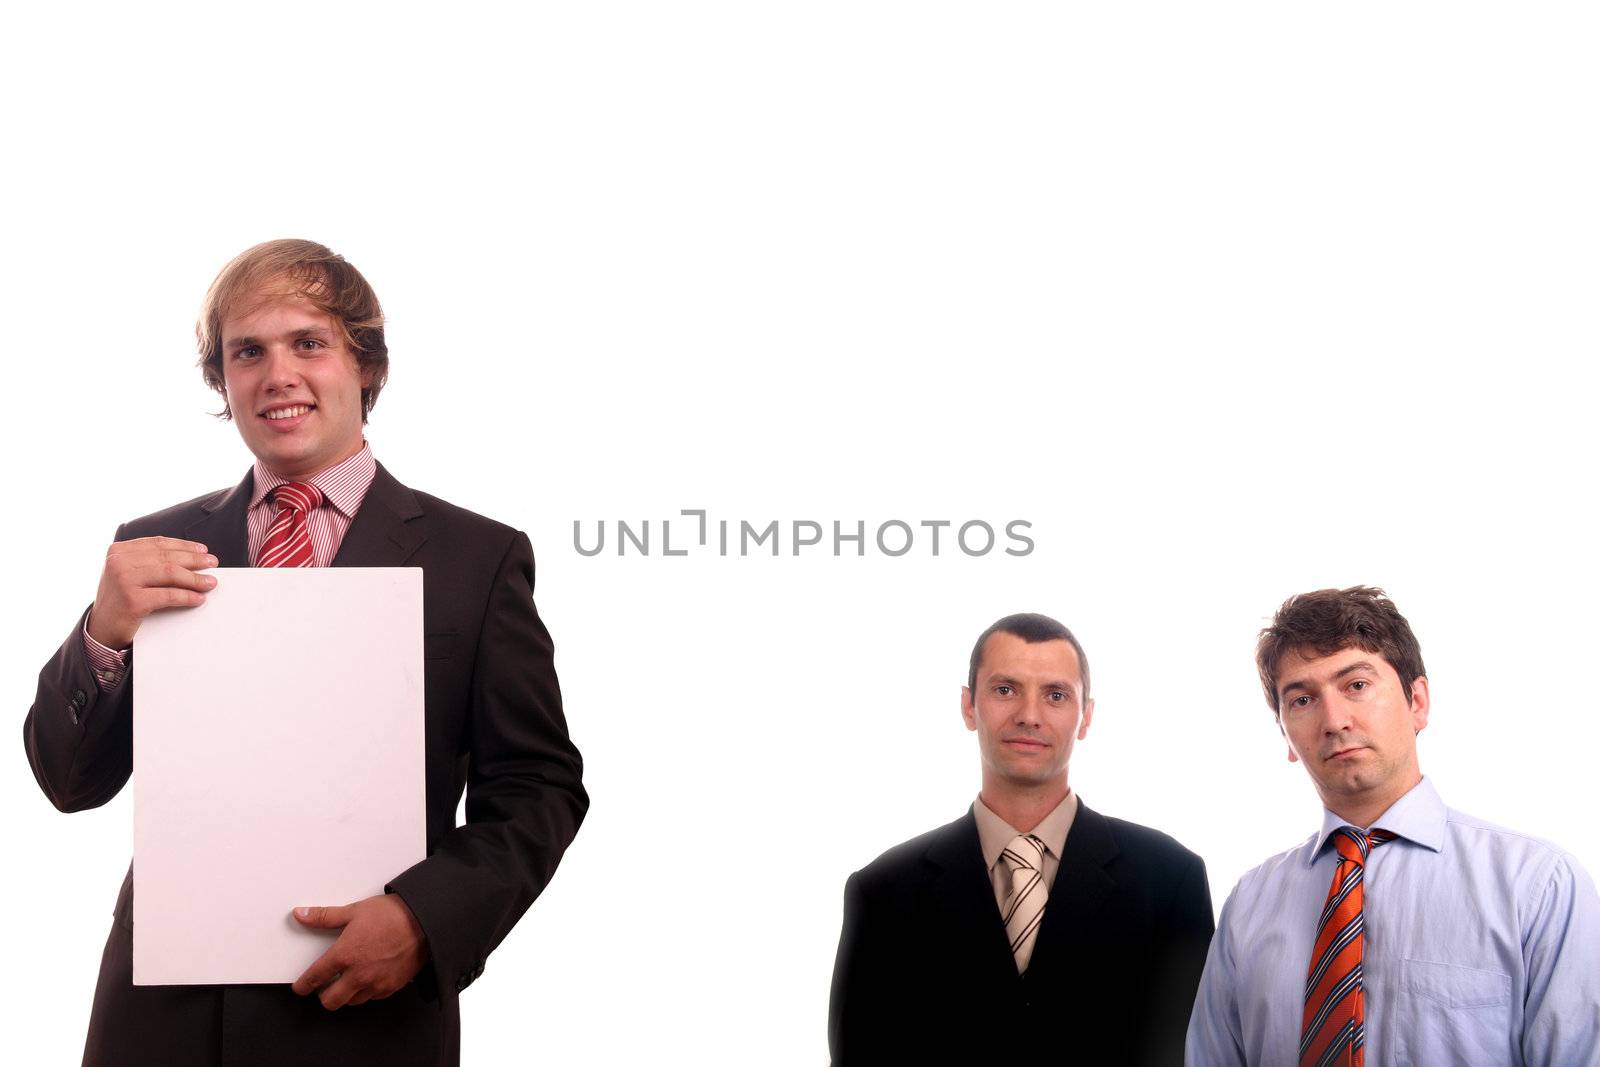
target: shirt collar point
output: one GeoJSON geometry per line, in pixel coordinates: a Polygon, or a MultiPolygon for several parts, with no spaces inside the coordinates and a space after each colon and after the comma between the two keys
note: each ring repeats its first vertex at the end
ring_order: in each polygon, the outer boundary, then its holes
{"type": "MultiPolygon", "coordinates": [[[[368,443],[364,439],[361,450],[337,464],[324,470],[305,480],[314,485],[323,493],[324,505],[333,508],[346,518],[353,518],[376,474],[376,462],[368,443]]],[[[273,489],[292,480],[281,477],[270,470],[258,459],[254,462],[252,495],[248,506],[252,509],[262,504],[273,489]]]]}
{"type": "MultiPolygon", "coordinates": [[[[1446,808],[1430,780],[1425,776],[1399,799],[1375,821],[1371,828],[1387,830],[1398,838],[1426,847],[1435,852],[1442,852],[1445,840],[1446,808]]],[[[1330,836],[1342,826],[1351,825],[1335,813],[1325,809],[1322,828],[1314,839],[1306,857],[1306,866],[1312,865],[1328,845],[1330,836]]]]}

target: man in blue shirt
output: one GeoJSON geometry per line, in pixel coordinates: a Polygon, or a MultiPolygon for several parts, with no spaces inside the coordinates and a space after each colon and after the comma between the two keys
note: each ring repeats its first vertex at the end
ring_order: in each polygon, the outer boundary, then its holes
{"type": "Polygon", "coordinates": [[[1600,896],[1579,863],[1558,848],[1447,808],[1419,769],[1415,737],[1427,724],[1431,703],[1419,646],[1406,621],[1379,588],[1355,587],[1292,596],[1260,636],[1256,660],[1266,696],[1289,747],[1289,760],[1305,764],[1325,808],[1322,827],[1310,840],[1246,873],[1229,897],[1211,946],[1187,1037],[1186,1062],[1193,1067],[1217,1065],[1525,1065],[1581,1067],[1600,1066],[1600,896]]]}

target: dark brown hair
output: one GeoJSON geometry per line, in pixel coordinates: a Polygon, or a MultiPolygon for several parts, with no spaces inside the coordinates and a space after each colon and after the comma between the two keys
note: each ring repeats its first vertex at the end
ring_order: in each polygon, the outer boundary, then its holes
{"type": "Polygon", "coordinates": [[[335,318],[367,384],[362,391],[362,415],[364,423],[387,379],[388,354],[384,333],[384,315],[374,290],[355,267],[325,246],[308,240],[282,239],[259,244],[240,254],[224,267],[208,289],[196,327],[199,365],[206,383],[225,399],[221,418],[230,418],[223,371],[222,324],[232,313],[249,310],[248,303],[276,296],[303,296],[322,312],[335,318]]]}
{"type": "Polygon", "coordinates": [[[1275,715],[1280,714],[1276,672],[1282,657],[1290,651],[1308,651],[1324,657],[1354,646],[1379,655],[1396,671],[1408,703],[1411,698],[1413,681],[1426,674],[1418,642],[1407,622],[1381,588],[1356,585],[1342,590],[1326,589],[1292,596],[1282,604],[1269,626],[1260,631],[1255,659],[1265,696],[1275,715]]]}
{"type": "Polygon", "coordinates": [[[973,700],[976,704],[976,679],[985,644],[992,635],[1003,632],[1016,636],[1029,643],[1038,643],[1051,640],[1066,640],[1076,652],[1082,687],[1080,707],[1085,706],[1089,696],[1090,686],[1089,666],[1083,649],[1078,640],[1067,627],[1054,619],[1041,614],[1023,613],[1004,617],[993,624],[980,635],[972,650],[969,667],[968,688],[974,692],[973,700]]]}

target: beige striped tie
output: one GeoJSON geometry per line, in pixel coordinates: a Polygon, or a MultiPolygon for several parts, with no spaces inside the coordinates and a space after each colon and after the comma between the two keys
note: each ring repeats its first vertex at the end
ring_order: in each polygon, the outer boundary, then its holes
{"type": "Polygon", "coordinates": [[[1033,951],[1047,898],[1047,891],[1043,877],[1044,843],[1037,837],[1030,834],[1017,836],[1002,853],[1002,860],[1009,865],[1011,889],[1003,910],[1003,920],[1019,974],[1025,973],[1033,951]]]}

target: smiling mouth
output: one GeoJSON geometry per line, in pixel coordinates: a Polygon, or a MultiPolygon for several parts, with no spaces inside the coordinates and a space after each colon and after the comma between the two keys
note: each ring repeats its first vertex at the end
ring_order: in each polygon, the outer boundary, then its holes
{"type": "Polygon", "coordinates": [[[314,405],[296,405],[292,406],[272,409],[262,413],[262,417],[272,421],[276,421],[296,417],[307,414],[314,409],[314,405]]]}

